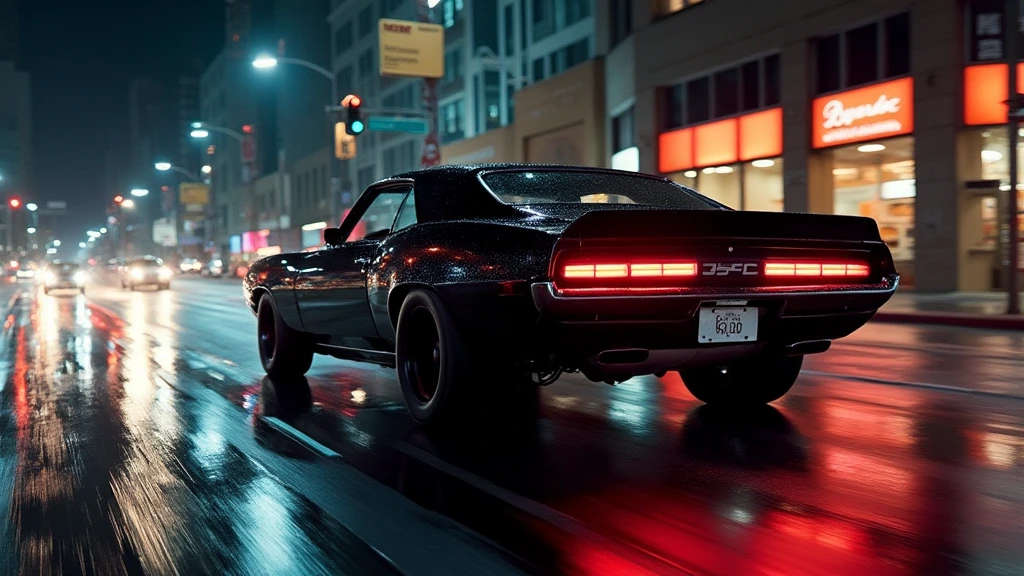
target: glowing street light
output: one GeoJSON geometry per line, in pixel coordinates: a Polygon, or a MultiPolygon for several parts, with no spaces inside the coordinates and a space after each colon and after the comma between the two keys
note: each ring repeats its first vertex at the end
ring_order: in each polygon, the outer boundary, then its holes
{"type": "Polygon", "coordinates": [[[85,242],[79,242],[79,248],[83,249],[87,247],[87,243],[85,242]]]}
{"type": "Polygon", "coordinates": [[[94,230],[88,230],[86,234],[92,238],[94,238],[98,237],[102,234],[98,231],[94,230]]]}
{"type": "Polygon", "coordinates": [[[53,246],[57,247],[61,246],[61,241],[59,240],[54,240],[53,242],[53,246]]]}
{"type": "Polygon", "coordinates": [[[201,171],[204,174],[210,174],[212,171],[212,167],[209,165],[206,165],[202,166],[201,171]]]}
{"type": "Polygon", "coordinates": [[[272,56],[266,55],[261,55],[255,59],[252,63],[254,67],[263,69],[264,68],[271,68],[277,66],[278,60],[272,56]]]}
{"type": "Polygon", "coordinates": [[[202,129],[195,129],[191,131],[190,136],[193,138],[201,139],[209,137],[209,131],[202,129]]]}
{"type": "Polygon", "coordinates": [[[38,205],[35,203],[27,203],[26,205],[26,209],[32,212],[38,210],[38,205]]]}
{"type": "Polygon", "coordinates": [[[440,2],[440,0],[427,0],[427,6],[432,9],[436,7],[440,2]]]}
{"type": "Polygon", "coordinates": [[[121,206],[128,209],[131,209],[135,207],[135,203],[134,200],[130,199],[125,199],[121,202],[121,206]]]}
{"type": "Polygon", "coordinates": [[[136,188],[131,190],[131,195],[137,197],[144,197],[149,194],[149,190],[147,189],[136,188]]]}
{"type": "Polygon", "coordinates": [[[101,234],[105,234],[108,231],[106,227],[101,227],[99,231],[100,231],[101,234]]]}
{"type": "Polygon", "coordinates": [[[167,171],[171,169],[172,165],[170,162],[155,162],[155,168],[160,171],[167,171]]]}
{"type": "Polygon", "coordinates": [[[27,229],[27,233],[30,234],[35,234],[37,230],[35,227],[28,227],[27,229]]]}

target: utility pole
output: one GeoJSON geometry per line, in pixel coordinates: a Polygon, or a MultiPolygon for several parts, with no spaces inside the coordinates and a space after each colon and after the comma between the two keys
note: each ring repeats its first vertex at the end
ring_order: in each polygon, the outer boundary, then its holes
{"type": "MultiPolygon", "coordinates": [[[[421,167],[435,166],[441,164],[438,124],[438,80],[434,78],[423,78],[423,104],[428,117],[428,132],[424,139],[421,160],[421,167]]],[[[424,23],[433,24],[432,14],[433,10],[427,0],[417,0],[417,7],[418,20],[424,23]]]]}
{"type": "Polygon", "coordinates": [[[1008,82],[1009,90],[1008,113],[1009,167],[1008,217],[1008,256],[1009,260],[1008,273],[1008,314],[1015,315],[1020,313],[1019,294],[1019,273],[1018,269],[1019,251],[1018,210],[1018,139],[1019,121],[1022,104],[1017,88],[1018,37],[1020,26],[1019,0],[1006,0],[1005,35],[1006,53],[1008,64],[1008,82]]]}

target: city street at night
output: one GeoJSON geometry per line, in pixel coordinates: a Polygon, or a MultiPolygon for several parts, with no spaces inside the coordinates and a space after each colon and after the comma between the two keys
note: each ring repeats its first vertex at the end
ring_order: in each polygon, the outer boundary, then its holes
{"type": "Polygon", "coordinates": [[[2,574],[377,574],[600,573],[613,574],[1017,574],[1024,560],[1024,362],[1020,355],[1024,333],[872,322],[825,353],[808,357],[798,382],[785,399],[740,413],[700,404],[685,390],[678,375],[639,377],[613,387],[569,374],[507,411],[481,405],[478,417],[444,428],[418,426],[407,415],[393,370],[317,357],[306,379],[276,382],[264,376],[256,346],[256,318],[245,308],[239,281],[176,277],[169,291],[123,290],[111,279],[97,279],[84,294],[46,294],[31,281],[0,285],[0,299],[8,309],[0,342],[0,487],[3,491],[2,574]]]}

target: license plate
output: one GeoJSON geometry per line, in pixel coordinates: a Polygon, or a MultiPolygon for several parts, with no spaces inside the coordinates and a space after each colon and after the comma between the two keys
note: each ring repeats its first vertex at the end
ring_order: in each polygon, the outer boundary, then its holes
{"type": "Polygon", "coordinates": [[[706,307],[700,309],[698,332],[698,343],[723,343],[754,342],[757,338],[758,309],[754,307],[706,307]]]}

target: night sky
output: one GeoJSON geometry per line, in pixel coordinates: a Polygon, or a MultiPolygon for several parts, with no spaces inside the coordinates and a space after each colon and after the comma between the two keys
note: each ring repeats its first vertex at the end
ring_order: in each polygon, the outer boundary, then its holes
{"type": "Polygon", "coordinates": [[[21,25],[22,68],[31,74],[34,142],[34,197],[38,200],[68,200],[70,215],[63,220],[67,230],[56,232],[60,238],[77,246],[87,228],[102,225],[105,206],[118,191],[104,190],[104,159],[109,122],[120,119],[127,126],[129,81],[136,76],[147,75],[166,82],[183,73],[192,73],[197,57],[206,65],[222,47],[224,34],[224,1],[218,0],[22,0],[20,9],[21,25]]]}

